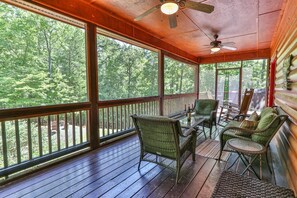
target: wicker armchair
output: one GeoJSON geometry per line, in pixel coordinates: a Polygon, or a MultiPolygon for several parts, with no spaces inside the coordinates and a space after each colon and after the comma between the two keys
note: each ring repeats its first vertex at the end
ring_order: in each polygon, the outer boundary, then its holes
{"type": "Polygon", "coordinates": [[[206,120],[202,123],[203,125],[203,127],[207,127],[210,128],[210,138],[212,134],[212,128],[214,124],[216,127],[216,118],[217,110],[219,102],[218,100],[208,99],[198,99],[196,100],[195,101],[194,112],[195,112],[194,116],[201,117],[202,117],[206,120]]]}
{"type": "Polygon", "coordinates": [[[181,168],[185,160],[181,163],[181,158],[187,150],[191,152],[193,161],[195,161],[195,157],[196,139],[197,137],[195,129],[189,129],[184,133],[182,132],[179,120],[169,118],[160,116],[142,116],[132,115],[132,117],[134,124],[139,137],[141,147],[140,156],[138,171],[142,160],[156,163],[164,166],[164,164],[159,163],[159,162],[145,158],[145,155],[152,154],[170,159],[176,161],[176,168],[167,167],[176,170],[176,183],[178,182],[181,168]]]}
{"type": "MultiPolygon", "coordinates": [[[[222,151],[230,151],[228,150],[224,150],[225,145],[228,139],[237,138],[253,141],[262,144],[266,149],[266,161],[267,159],[267,152],[269,144],[272,139],[284,122],[288,119],[288,115],[277,115],[264,129],[260,130],[253,130],[240,127],[241,122],[233,121],[229,122],[227,126],[221,131],[220,138],[220,149],[219,160],[220,160],[222,153],[222,151]],[[251,136],[243,135],[243,134],[249,134],[251,136]],[[237,132],[241,132],[242,134],[237,134],[239,133],[237,132]]],[[[269,163],[267,163],[268,165],[269,167],[269,163]]],[[[271,171],[270,167],[269,168],[271,171]]]]}

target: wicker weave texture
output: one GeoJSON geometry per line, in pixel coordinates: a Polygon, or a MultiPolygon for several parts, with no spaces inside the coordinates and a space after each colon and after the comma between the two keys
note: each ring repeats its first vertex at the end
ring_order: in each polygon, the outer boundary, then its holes
{"type": "Polygon", "coordinates": [[[221,176],[218,182],[212,195],[213,198],[245,198],[249,197],[256,198],[273,198],[271,197],[278,198],[294,198],[294,194],[292,190],[277,186],[273,185],[273,184],[262,181],[255,178],[243,176],[230,171],[224,171],[221,176]]]}
{"type": "Polygon", "coordinates": [[[179,138],[177,134],[179,132],[175,131],[174,123],[166,121],[157,121],[155,120],[141,119],[142,118],[138,119],[138,125],[141,132],[141,136],[143,143],[144,151],[146,152],[153,153],[171,158],[176,158],[178,146],[179,145],[175,143],[179,143],[179,138]]]}

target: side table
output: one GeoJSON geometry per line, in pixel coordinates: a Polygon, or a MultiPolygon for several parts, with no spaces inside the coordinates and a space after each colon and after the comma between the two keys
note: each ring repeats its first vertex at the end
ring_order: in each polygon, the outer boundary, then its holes
{"type": "Polygon", "coordinates": [[[238,138],[232,138],[234,139],[230,139],[225,143],[229,146],[228,147],[235,151],[238,155],[238,156],[234,162],[230,165],[229,169],[234,165],[236,161],[240,158],[246,167],[241,174],[242,175],[248,170],[250,170],[256,175],[258,179],[262,179],[262,161],[261,157],[266,151],[267,153],[266,148],[262,145],[258,143],[252,141],[240,139],[238,138]],[[260,178],[252,166],[252,164],[259,155],[260,159],[260,178]],[[249,161],[246,157],[245,155],[249,155],[251,156],[251,160],[249,161]]]}

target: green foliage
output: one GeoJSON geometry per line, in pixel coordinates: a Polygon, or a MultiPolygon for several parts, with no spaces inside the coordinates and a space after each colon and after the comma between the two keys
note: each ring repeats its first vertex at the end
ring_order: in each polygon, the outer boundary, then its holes
{"type": "Polygon", "coordinates": [[[86,69],[85,46],[85,35],[84,30],[74,27],[70,25],[35,14],[20,9],[0,2],[0,77],[1,81],[0,84],[1,88],[0,93],[0,109],[9,108],[24,107],[55,104],[79,102],[86,101],[86,69]]]}
{"type": "Polygon", "coordinates": [[[267,61],[266,59],[263,59],[259,60],[253,60],[243,61],[243,87],[246,88],[250,87],[251,88],[255,88],[259,89],[262,88],[266,88],[267,70],[267,61]]]}
{"type": "Polygon", "coordinates": [[[110,100],[126,98],[130,98],[150,96],[154,96],[158,95],[157,77],[158,75],[158,54],[154,52],[113,39],[98,34],[97,38],[99,81],[99,100],[110,100]]]}
{"type": "Polygon", "coordinates": [[[194,93],[194,88],[195,80],[194,76],[195,72],[194,71],[194,67],[185,63],[180,62],[167,57],[165,57],[164,74],[164,93],[167,95],[175,94],[190,93],[194,93]]]}
{"type": "Polygon", "coordinates": [[[216,69],[215,64],[204,64],[199,66],[199,92],[210,92],[213,94],[214,94],[215,86],[215,71],[216,69]]]}

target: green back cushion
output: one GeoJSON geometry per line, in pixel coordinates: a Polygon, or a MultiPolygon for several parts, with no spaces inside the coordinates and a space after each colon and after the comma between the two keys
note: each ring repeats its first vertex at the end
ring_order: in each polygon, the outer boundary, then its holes
{"type": "Polygon", "coordinates": [[[277,113],[276,110],[272,109],[274,108],[269,107],[265,107],[260,114],[260,120],[262,117],[266,117],[264,116],[270,113],[277,113]]]}
{"type": "Polygon", "coordinates": [[[173,134],[177,133],[179,125],[179,121],[172,119],[160,116],[147,116],[143,115],[138,117],[136,121],[141,133],[141,137],[143,144],[144,151],[164,156],[171,158],[175,158],[177,154],[176,151],[176,141],[175,139],[179,137],[173,134]]]}
{"type": "Polygon", "coordinates": [[[263,117],[261,117],[261,118],[256,129],[257,131],[265,129],[273,120],[274,121],[273,123],[268,129],[263,132],[252,134],[251,138],[252,138],[253,141],[260,143],[260,144],[265,145],[270,138],[274,133],[278,126],[280,122],[280,119],[276,119],[275,122],[274,120],[277,116],[277,114],[273,113],[268,113],[263,117]]]}
{"type": "Polygon", "coordinates": [[[204,99],[200,100],[196,100],[195,109],[196,114],[203,115],[210,115],[211,111],[215,110],[217,103],[216,105],[216,100],[207,99],[204,99]]]}

